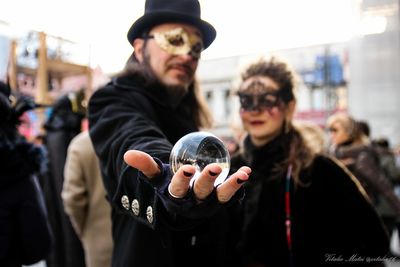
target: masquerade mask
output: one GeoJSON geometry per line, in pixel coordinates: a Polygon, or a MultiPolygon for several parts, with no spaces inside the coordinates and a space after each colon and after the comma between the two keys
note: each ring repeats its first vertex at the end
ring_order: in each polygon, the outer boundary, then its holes
{"type": "Polygon", "coordinates": [[[193,58],[198,59],[200,58],[200,55],[203,49],[203,43],[201,37],[195,34],[191,34],[186,31],[182,28],[176,28],[169,31],[161,32],[157,32],[152,35],[150,35],[146,38],[153,38],[160,48],[172,55],[183,55],[188,54],[192,56],[193,58]]]}
{"type": "Polygon", "coordinates": [[[279,99],[278,92],[274,93],[269,93],[255,94],[240,92],[238,94],[240,102],[241,108],[246,111],[263,110],[267,109],[271,109],[279,104],[279,99]]]}
{"type": "Polygon", "coordinates": [[[258,110],[271,109],[276,106],[278,106],[280,98],[279,93],[280,92],[273,89],[269,88],[263,83],[258,80],[255,80],[246,87],[239,90],[238,94],[242,110],[249,111],[258,110]]]}

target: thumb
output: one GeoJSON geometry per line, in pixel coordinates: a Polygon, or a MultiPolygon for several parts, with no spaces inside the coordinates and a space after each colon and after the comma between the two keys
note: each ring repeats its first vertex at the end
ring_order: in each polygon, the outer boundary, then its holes
{"type": "Polygon", "coordinates": [[[155,177],[156,176],[161,172],[158,165],[154,159],[148,154],[144,152],[137,150],[128,150],[124,155],[124,160],[126,163],[132,167],[137,169],[143,173],[146,177],[151,178],[155,177]]]}

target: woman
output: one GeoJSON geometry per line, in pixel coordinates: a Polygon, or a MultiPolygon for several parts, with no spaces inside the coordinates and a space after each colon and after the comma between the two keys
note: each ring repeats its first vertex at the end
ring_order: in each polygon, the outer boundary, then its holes
{"type": "Polygon", "coordinates": [[[366,191],[376,209],[383,220],[388,230],[391,230],[398,225],[400,218],[400,201],[394,191],[394,187],[390,179],[385,173],[380,164],[380,160],[378,152],[370,143],[369,139],[360,127],[360,124],[350,116],[344,113],[337,113],[330,116],[327,121],[327,126],[331,143],[330,152],[333,156],[337,158],[354,174],[366,191]]]}
{"type": "Polygon", "coordinates": [[[285,63],[273,58],[268,61],[263,59],[251,65],[243,72],[238,92],[241,107],[240,115],[246,134],[241,151],[232,157],[233,170],[244,164],[252,168],[252,174],[248,182],[244,185],[247,196],[243,204],[242,215],[241,236],[238,245],[242,266],[336,266],[373,266],[377,264],[378,256],[384,256],[388,250],[388,237],[380,219],[362,189],[352,176],[332,159],[316,153],[304,141],[299,131],[293,127],[292,119],[296,102],[294,94],[295,82],[295,75],[285,63]]]}

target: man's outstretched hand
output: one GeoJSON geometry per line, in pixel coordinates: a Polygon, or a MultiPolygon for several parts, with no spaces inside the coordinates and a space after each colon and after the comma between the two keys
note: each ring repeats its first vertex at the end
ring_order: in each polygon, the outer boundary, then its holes
{"type": "MultiPolygon", "coordinates": [[[[136,150],[130,150],[125,153],[124,158],[125,162],[132,167],[137,169],[150,179],[156,176],[161,172],[157,163],[150,155],[144,152],[136,150]]],[[[209,194],[214,190],[214,181],[222,171],[221,167],[217,164],[212,163],[206,166],[193,184],[193,190],[195,195],[198,200],[206,199],[209,194]]],[[[249,178],[251,171],[249,167],[244,166],[234,173],[220,185],[216,189],[218,200],[222,203],[228,202],[235,193],[249,178]]],[[[175,174],[172,178],[168,188],[170,195],[176,198],[183,198],[187,193],[189,189],[191,179],[195,173],[195,167],[190,165],[183,165],[175,174]]]]}

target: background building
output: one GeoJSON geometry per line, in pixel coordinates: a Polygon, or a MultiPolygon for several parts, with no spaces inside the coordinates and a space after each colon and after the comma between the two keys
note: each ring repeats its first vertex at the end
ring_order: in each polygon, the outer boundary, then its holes
{"type": "Polygon", "coordinates": [[[387,22],[385,31],[380,34],[375,34],[356,37],[349,44],[350,81],[348,94],[349,108],[350,113],[356,117],[367,120],[371,126],[373,136],[388,136],[393,145],[400,143],[400,120],[399,118],[400,110],[400,32],[399,1],[395,0],[365,0],[362,4],[362,10],[363,14],[373,17],[385,17],[387,22]]]}
{"type": "Polygon", "coordinates": [[[296,115],[298,119],[314,121],[322,126],[329,115],[338,110],[347,111],[357,119],[364,120],[370,123],[372,138],[384,136],[390,139],[392,145],[400,144],[400,121],[397,117],[400,113],[400,29],[399,2],[394,0],[370,0],[361,2],[360,9],[360,15],[366,22],[383,19],[383,30],[379,28],[355,36],[347,42],[326,44],[307,47],[270,51],[253,55],[238,56],[202,61],[199,70],[199,77],[203,88],[216,120],[215,133],[223,136],[232,134],[230,127],[238,122],[237,116],[239,107],[236,97],[230,93],[235,87],[235,81],[246,63],[261,56],[277,55],[287,60],[301,76],[302,82],[298,89],[298,111],[296,115]]]}

